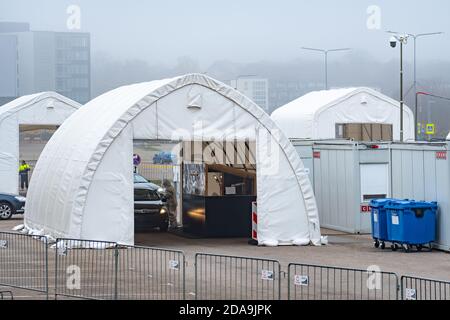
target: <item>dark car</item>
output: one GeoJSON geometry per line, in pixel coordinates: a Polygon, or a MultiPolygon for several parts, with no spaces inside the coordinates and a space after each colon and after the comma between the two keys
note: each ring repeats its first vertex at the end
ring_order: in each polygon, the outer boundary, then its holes
{"type": "Polygon", "coordinates": [[[162,231],[167,231],[169,223],[169,219],[167,207],[165,206],[166,201],[161,191],[163,190],[161,187],[146,180],[141,176],[135,174],[134,193],[134,208],[135,228],[135,232],[147,232],[158,227],[162,231]]]}
{"type": "Polygon", "coordinates": [[[15,214],[20,214],[24,213],[26,198],[22,196],[11,194],[6,194],[0,193],[0,220],[5,220],[9,219],[15,214]]]}
{"type": "Polygon", "coordinates": [[[147,179],[140,175],[136,173],[134,173],[134,185],[140,185],[138,186],[146,185],[153,188],[157,190],[158,193],[163,194],[164,194],[165,191],[164,188],[163,188],[158,185],[148,181],[147,179]]]}

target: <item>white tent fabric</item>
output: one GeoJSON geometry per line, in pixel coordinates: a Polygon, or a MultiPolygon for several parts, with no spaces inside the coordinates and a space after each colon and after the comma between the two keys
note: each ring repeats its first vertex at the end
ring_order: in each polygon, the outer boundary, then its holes
{"type": "Polygon", "coordinates": [[[38,161],[31,182],[26,205],[25,224],[30,232],[58,237],[114,241],[125,244],[134,244],[133,187],[132,168],[133,139],[150,139],[220,141],[244,138],[257,141],[257,161],[258,240],[260,245],[305,245],[312,243],[319,246],[321,239],[317,208],[311,184],[298,155],[291,144],[264,111],[236,90],[204,75],[192,74],[176,78],[124,86],[106,93],[90,102],[71,117],[52,137],[38,161]]]}
{"type": "Polygon", "coordinates": [[[0,107],[0,192],[5,193],[18,194],[18,189],[19,143],[19,125],[60,125],[73,113],[82,106],[80,104],[54,92],[43,92],[20,97],[0,107]]]}
{"type": "MultiPolygon", "coordinates": [[[[279,108],[272,113],[271,117],[290,139],[336,139],[335,125],[339,123],[368,123],[393,124],[393,136],[394,140],[399,140],[400,103],[372,89],[363,87],[351,88],[317,91],[309,93],[279,108]]],[[[403,113],[404,115],[404,141],[414,141],[414,116],[412,110],[405,105],[403,113]]]]}

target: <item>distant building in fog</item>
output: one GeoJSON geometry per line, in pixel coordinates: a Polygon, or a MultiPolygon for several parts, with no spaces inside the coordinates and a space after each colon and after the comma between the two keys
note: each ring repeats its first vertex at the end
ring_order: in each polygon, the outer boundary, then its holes
{"type": "Polygon", "coordinates": [[[248,97],[253,101],[259,106],[267,112],[269,112],[269,83],[268,79],[262,78],[252,77],[239,77],[238,79],[229,81],[229,84],[240,92],[248,97]]]}
{"type": "Polygon", "coordinates": [[[44,91],[55,91],[76,101],[83,104],[89,101],[91,97],[90,37],[90,33],[71,32],[31,31],[28,23],[0,22],[0,104],[19,96],[44,91]]]}

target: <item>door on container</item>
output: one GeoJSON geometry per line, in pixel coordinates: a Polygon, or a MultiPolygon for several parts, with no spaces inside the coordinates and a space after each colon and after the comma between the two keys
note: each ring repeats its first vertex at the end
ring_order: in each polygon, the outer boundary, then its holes
{"type": "Polygon", "coordinates": [[[360,222],[360,233],[371,233],[371,221],[370,210],[368,206],[371,200],[374,199],[387,198],[389,191],[389,168],[387,163],[378,163],[374,164],[360,164],[361,199],[360,222]]]}

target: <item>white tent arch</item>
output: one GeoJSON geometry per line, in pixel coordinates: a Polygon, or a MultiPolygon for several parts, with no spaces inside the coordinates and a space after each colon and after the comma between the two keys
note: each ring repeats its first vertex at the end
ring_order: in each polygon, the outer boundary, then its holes
{"type": "Polygon", "coordinates": [[[80,104],[55,92],[42,92],[34,94],[20,97],[0,107],[0,192],[14,194],[18,193],[19,137],[20,129],[20,125],[40,125],[44,126],[49,125],[60,125],[73,113],[82,106],[80,104]]]}
{"type": "Polygon", "coordinates": [[[229,138],[237,139],[242,138],[255,139],[257,147],[258,242],[263,245],[304,245],[309,243],[320,244],[320,230],[316,204],[311,185],[300,158],[288,140],[279,130],[267,114],[247,98],[235,90],[213,79],[201,74],[191,74],[175,78],[125,86],[111,91],[93,100],[73,115],[55,134],[47,145],[38,162],[31,182],[26,204],[25,225],[31,232],[60,237],[114,241],[126,244],[134,244],[133,219],[133,190],[132,167],[133,139],[173,139],[174,132],[187,131],[192,139],[213,140],[229,138]],[[192,129],[200,122],[202,126],[201,130],[192,129]]]}
{"type": "MultiPolygon", "coordinates": [[[[358,87],[315,91],[311,92],[280,107],[272,113],[271,117],[290,139],[335,139],[335,124],[340,123],[368,123],[391,124],[393,128],[393,140],[399,140],[400,106],[399,102],[373,89],[365,87],[358,87]]],[[[414,114],[408,106],[404,105],[403,113],[404,131],[404,141],[414,141],[414,114]]]]}

